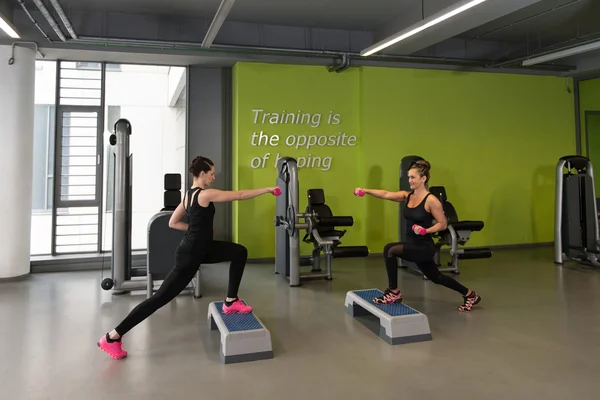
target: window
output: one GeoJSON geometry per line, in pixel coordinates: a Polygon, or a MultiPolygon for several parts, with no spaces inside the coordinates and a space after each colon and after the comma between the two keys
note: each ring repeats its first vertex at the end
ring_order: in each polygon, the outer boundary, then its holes
{"type": "Polygon", "coordinates": [[[185,177],[186,90],[185,67],[175,67],[115,64],[69,61],[36,61],[34,133],[33,187],[31,233],[31,255],[42,255],[110,251],[112,247],[112,220],[114,188],[114,147],[108,142],[117,120],[124,118],[131,122],[133,131],[130,140],[130,150],[133,155],[133,185],[132,248],[142,250],[147,248],[147,226],[151,217],[162,209],[164,196],[164,174],[178,173],[185,177]],[[60,170],[59,176],[55,178],[54,169],[60,170]],[[56,104],[57,94],[60,102],[56,104]]]}
{"type": "Polygon", "coordinates": [[[38,255],[51,254],[52,216],[54,177],[55,116],[56,72],[56,61],[36,61],[35,76],[35,103],[33,149],[32,203],[31,236],[31,255],[38,255]]]}

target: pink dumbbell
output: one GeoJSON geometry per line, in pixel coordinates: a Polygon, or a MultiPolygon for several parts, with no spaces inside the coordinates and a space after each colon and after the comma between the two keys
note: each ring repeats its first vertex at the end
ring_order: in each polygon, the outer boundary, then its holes
{"type": "MultiPolygon", "coordinates": [[[[426,235],[427,233],[425,228],[421,227],[420,228],[418,232],[419,235],[426,235]]],[[[414,232],[414,229],[416,225],[417,224],[413,225],[412,229],[414,232]]]]}
{"type": "Polygon", "coordinates": [[[355,189],[354,191],[354,195],[359,197],[363,197],[365,195],[365,191],[362,189],[355,189]]]}
{"type": "Polygon", "coordinates": [[[282,192],[280,188],[278,187],[274,190],[273,194],[276,196],[282,195],[281,194],[282,192]]]}

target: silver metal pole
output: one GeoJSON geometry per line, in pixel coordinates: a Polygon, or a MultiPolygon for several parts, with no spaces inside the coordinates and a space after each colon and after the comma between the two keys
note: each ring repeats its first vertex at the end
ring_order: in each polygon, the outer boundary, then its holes
{"type": "Polygon", "coordinates": [[[127,119],[120,119],[115,124],[115,128],[114,139],[110,141],[115,147],[115,168],[114,191],[113,214],[113,231],[112,262],[114,285],[114,291],[120,291],[125,288],[123,284],[125,282],[128,269],[131,265],[129,258],[131,257],[131,251],[129,241],[129,235],[127,231],[128,225],[128,211],[127,209],[130,204],[128,197],[130,191],[128,185],[129,180],[127,176],[130,172],[127,161],[130,153],[130,148],[129,143],[131,132],[131,125],[127,119]]]}
{"type": "Polygon", "coordinates": [[[558,264],[563,264],[562,247],[562,224],[563,202],[563,169],[566,161],[561,159],[558,163],[556,169],[556,181],[555,204],[555,220],[554,243],[554,262],[558,264]]]}
{"type": "Polygon", "coordinates": [[[292,208],[293,212],[291,217],[294,218],[294,222],[295,228],[292,235],[289,238],[289,260],[290,270],[289,274],[290,286],[300,286],[300,260],[299,237],[299,219],[298,215],[299,211],[299,186],[297,165],[295,161],[289,160],[287,164],[289,175],[289,179],[288,194],[289,198],[288,205],[292,208]]]}

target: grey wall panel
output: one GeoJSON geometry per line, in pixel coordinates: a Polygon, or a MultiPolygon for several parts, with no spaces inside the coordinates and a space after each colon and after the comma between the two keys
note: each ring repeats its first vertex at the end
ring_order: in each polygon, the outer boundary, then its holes
{"type": "MultiPolygon", "coordinates": [[[[227,68],[214,68],[198,66],[189,66],[188,93],[188,135],[187,144],[188,164],[195,156],[202,155],[208,157],[215,163],[215,171],[216,179],[213,187],[219,189],[230,190],[232,186],[232,165],[231,152],[232,136],[231,113],[231,70],[227,68]]],[[[231,240],[231,203],[226,203],[216,204],[215,225],[215,240],[231,240]]],[[[193,177],[188,173],[186,187],[190,185],[193,177]]]]}

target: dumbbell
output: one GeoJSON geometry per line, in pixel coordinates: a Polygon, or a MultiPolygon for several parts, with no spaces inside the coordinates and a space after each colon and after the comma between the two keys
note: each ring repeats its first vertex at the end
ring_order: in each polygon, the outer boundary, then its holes
{"type": "MultiPolygon", "coordinates": [[[[422,227],[419,230],[418,235],[426,235],[427,233],[426,229],[422,227]]],[[[414,229],[416,225],[415,223],[412,227],[413,233],[414,231],[414,229]]]]}

